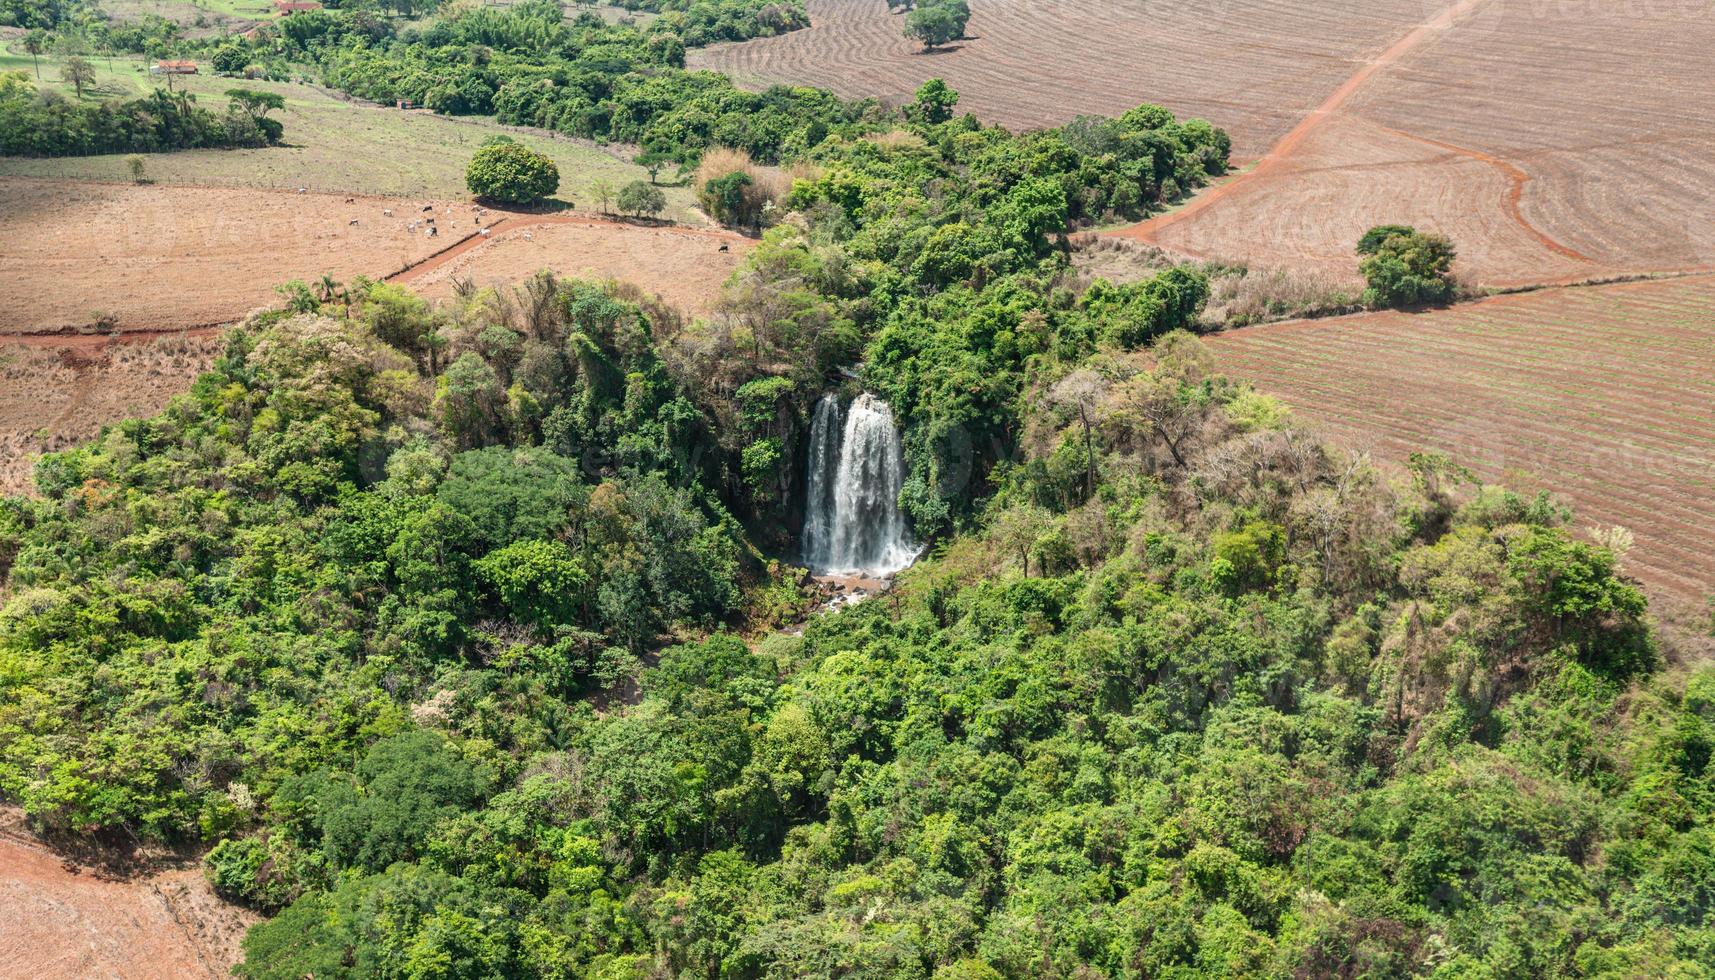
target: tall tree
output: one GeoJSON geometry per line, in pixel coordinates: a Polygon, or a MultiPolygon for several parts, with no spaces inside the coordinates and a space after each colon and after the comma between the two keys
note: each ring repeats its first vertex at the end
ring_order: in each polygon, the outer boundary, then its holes
{"type": "Polygon", "coordinates": [[[62,69],[62,80],[74,85],[77,97],[81,100],[83,90],[86,85],[92,85],[95,80],[95,72],[93,66],[84,58],[77,56],[71,56],[65,63],[62,69]]]}
{"type": "Polygon", "coordinates": [[[25,50],[29,52],[32,58],[37,80],[40,81],[39,55],[47,49],[47,36],[45,31],[38,28],[28,31],[23,40],[25,50]]]}

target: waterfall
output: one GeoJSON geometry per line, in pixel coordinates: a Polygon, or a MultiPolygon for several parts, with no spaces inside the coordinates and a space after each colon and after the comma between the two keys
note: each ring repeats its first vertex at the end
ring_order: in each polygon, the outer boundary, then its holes
{"type": "Polygon", "coordinates": [[[809,450],[808,497],[803,537],[804,558],[813,571],[826,574],[889,575],[909,565],[918,553],[897,503],[905,472],[900,438],[888,403],[865,392],[844,408],[834,394],[825,395],[818,404],[812,422],[809,450]]]}

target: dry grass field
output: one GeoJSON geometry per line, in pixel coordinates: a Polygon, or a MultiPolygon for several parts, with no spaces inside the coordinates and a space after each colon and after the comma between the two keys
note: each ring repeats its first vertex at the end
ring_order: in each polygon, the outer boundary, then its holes
{"type": "Polygon", "coordinates": [[[689,65],[726,72],[743,84],[758,86],[777,82],[822,85],[849,97],[877,96],[901,104],[929,77],[942,77],[962,95],[959,109],[1016,129],[1057,124],[1081,113],[1115,114],[1147,101],[1162,104],[1182,116],[1205,117],[1233,135],[1237,160],[1253,159],[1276,141],[1356,69],[1361,59],[1416,23],[1423,16],[1424,0],[1378,0],[1365,4],[1336,0],[1299,4],[1270,0],[1214,0],[1205,4],[1165,0],[1092,0],[1086,3],[974,0],[966,39],[929,55],[902,35],[902,15],[888,13],[880,0],[808,0],[811,28],[781,36],[691,51],[689,65]]]}
{"type": "Polygon", "coordinates": [[[615,279],[628,282],[689,313],[705,313],[719,294],[720,288],[755,244],[750,240],[727,232],[620,224],[569,217],[512,219],[487,238],[474,239],[396,277],[397,281],[432,299],[445,300],[453,295],[456,282],[468,282],[477,287],[504,286],[522,281],[542,269],[550,269],[563,276],[600,280],[615,279]]]}
{"type": "Polygon", "coordinates": [[[1416,450],[1442,450],[1483,478],[1526,491],[1549,489],[1565,497],[1586,526],[1623,526],[1636,537],[1627,568],[1658,591],[1700,603],[1715,590],[1715,402],[1715,276],[1519,294],[1424,314],[1389,312],[1248,328],[1211,338],[1222,369],[1281,397],[1347,444],[1371,448],[1379,458],[1397,460],[1416,450]]]}
{"type": "Polygon", "coordinates": [[[471,204],[236,189],[0,178],[0,239],[8,243],[0,255],[0,333],[40,332],[88,326],[97,310],[115,316],[120,330],[173,328],[230,321],[254,308],[276,302],[275,285],[293,279],[312,280],[326,274],[342,281],[359,274],[380,278],[421,260],[476,230],[471,204]],[[406,225],[432,203],[442,230],[434,240],[406,225]]]}
{"type": "Polygon", "coordinates": [[[171,398],[185,391],[218,354],[222,341],[213,331],[190,335],[171,335],[148,340],[86,337],[11,339],[0,341],[0,496],[30,492],[34,460],[40,453],[66,448],[88,440],[106,424],[127,418],[149,417],[162,409],[171,398]]]}

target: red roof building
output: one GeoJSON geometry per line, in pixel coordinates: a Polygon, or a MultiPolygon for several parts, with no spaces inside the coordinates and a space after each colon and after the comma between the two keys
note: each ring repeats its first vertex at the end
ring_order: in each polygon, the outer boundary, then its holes
{"type": "Polygon", "coordinates": [[[198,74],[198,66],[195,61],[187,60],[159,60],[156,66],[156,72],[164,74],[198,74]]]}
{"type": "Polygon", "coordinates": [[[277,12],[282,16],[297,12],[304,12],[322,9],[322,4],[313,0],[274,0],[274,6],[277,12]]]}

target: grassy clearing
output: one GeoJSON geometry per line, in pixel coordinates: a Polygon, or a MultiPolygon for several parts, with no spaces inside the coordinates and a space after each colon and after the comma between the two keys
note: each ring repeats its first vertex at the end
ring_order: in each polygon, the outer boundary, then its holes
{"type": "MultiPolygon", "coordinates": [[[[173,83],[195,94],[205,107],[225,104],[224,90],[237,85],[277,92],[286,98],[283,121],[287,146],[252,150],[201,150],[145,155],[147,177],[159,183],[309,190],[363,194],[455,198],[465,197],[464,170],[471,155],[485,137],[504,132],[553,158],[561,173],[560,199],[593,211],[592,184],[601,179],[616,187],[648,175],[614,150],[537,131],[504,127],[486,119],[443,117],[424,111],[407,112],[351,102],[309,84],[256,82],[198,75],[178,77],[173,83]]],[[[0,175],[102,180],[129,180],[124,155],[43,159],[0,157],[0,175]]],[[[91,58],[98,79],[85,98],[135,98],[146,94],[160,83],[138,58],[91,58]]],[[[689,187],[663,187],[669,204],[664,216],[677,221],[702,223],[691,209],[695,201],[689,187]]],[[[63,58],[43,56],[40,87],[71,94],[71,87],[59,80],[63,58]]],[[[0,70],[24,70],[35,78],[30,56],[17,50],[0,55],[0,70]]]]}
{"type": "Polygon", "coordinates": [[[101,10],[116,20],[129,23],[140,21],[149,15],[156,15],[189,28],[201,27],[218,28],[237,23],[251,23],[275,18],[275,11],[271,0],[103,0],[101,10]]]}

